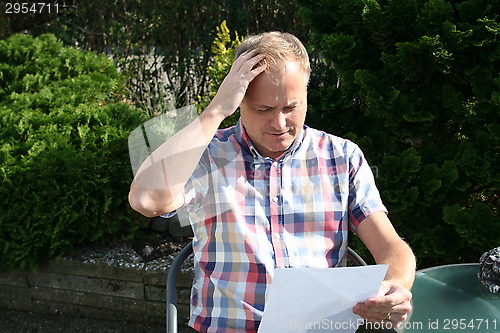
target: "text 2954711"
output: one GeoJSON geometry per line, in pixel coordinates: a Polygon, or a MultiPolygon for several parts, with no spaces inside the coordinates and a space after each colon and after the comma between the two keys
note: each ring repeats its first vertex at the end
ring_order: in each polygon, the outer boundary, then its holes
{"type": "Polygon", "coordinates": [[[5,14],[58,14],[60,8],[58,3],[45,3],[39,2],[31,3],[33,2],[28,3],[28,2],[24,3],[16,2],[4,2],[4,10],[5,14]]]}

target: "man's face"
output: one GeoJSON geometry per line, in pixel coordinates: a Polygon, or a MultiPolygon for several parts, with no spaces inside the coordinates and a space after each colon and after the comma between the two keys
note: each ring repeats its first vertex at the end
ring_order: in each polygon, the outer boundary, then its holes
{"type": "Polygon", "coordinates": [[[250,83],[243,101],[240,106],[241,118],[242,123],[251,141],[260,154],[275,159],[281,155],[291,146],[304,124],[307,108],[307,92],[306,75],[295,61],[286,61],[279,64],[279,70],[271,68],[270,73],[264,72],[259,75],[250,83]]]}

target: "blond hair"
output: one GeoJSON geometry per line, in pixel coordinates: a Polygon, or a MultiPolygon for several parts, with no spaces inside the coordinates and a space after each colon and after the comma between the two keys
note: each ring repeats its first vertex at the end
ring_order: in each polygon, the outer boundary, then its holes
{"type": "Polygon", "coordinates": [[[257,50],[257,54],[264,54],[266,57],[264,61],[268,64],[268,68],[271,67],[277,68],[278,63],[281,61],[296,61],[306,75],[306,84],[309,80],[311,70],[308,53],[301,41],[296,37],[289,33],[274,31],[266,32],[255,35],[247,36],[244,40],[238,47],[235,54],[235,60],[243,53],[247,51],[257,50]]]}

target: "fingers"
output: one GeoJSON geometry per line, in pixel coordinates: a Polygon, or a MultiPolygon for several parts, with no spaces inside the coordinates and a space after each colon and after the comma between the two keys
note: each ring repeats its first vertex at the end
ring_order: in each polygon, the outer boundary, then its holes
{"type": "Polygon", "coordinates": [[[412,300],[412,295],[410,291],[405,288],[391,288],[386,295],[373,297],[365,301],[364,303],[371,306],[376,307],[381,307],[390,308],[406,302],[412,300]]]}
{"type": "Polygon", "coordinates": [[[243,63],[249,59],[257,55],[258,55],[258,51],[255,49],[251,50],[248,50],[242,53],[239,57],[234,60],[234,64],[239,64],[243,63]]]}
{"type": "Polygon", "coordinates": [[[252,67],[253,69],[248,72],[247,77],[248,82],[250,82],[257,76],[266,70],[267,66],[266,64],[259,63],[265,58],[263,58],[252,67]]]}
{"type": "Polygon", "coordinates": [[[411,303],[405,303],[397,306],[391,307],[379,307],[375,308],[362,303],[357,304],[353,309],[354,313],[359,315],[368,321],[373,322],[390,321],[394,323],[400,322],[406,320],[411,309],[411,303]],[[389,313],[391,315],[388,317],[389,313]]]}
{"type": "Polygon", "coordinates": [[[359,303],[353,308],[353,312],[370,322],[378,322],[388,324],[395,328],[398,323],[405,321],[408,317],[408,313],[412,310],[411,299],[412,297],[411,292],[404,288],[398,288],[389,290],[389,293],[384,296],[374,297],[369,299],[363,303],[359,303]]]}
{"type": "Polygon", "coordinates": [[[260,69],[257,71],[259,74],[264,70],[259,68],[264,64],[257,66],[265,57],[265,55],[257,53],[257,50],[250,50],[252,51],[247,51],[240,55],[235,61],[232,66],[231,71],[236,72],[240,72],[244,75],[250,72],[254,72],[255,69],[260,69]]]}
{"type": "Polygon", "coordinates": [[[245,62],[253,56],[252,53],[255,53],[255,50],[251,51],[246,51],[240,55],[237,59],[235,59],[232,65],[231,70],[238,71],[242,68],[241,67],[245,64],[245,62]]]}

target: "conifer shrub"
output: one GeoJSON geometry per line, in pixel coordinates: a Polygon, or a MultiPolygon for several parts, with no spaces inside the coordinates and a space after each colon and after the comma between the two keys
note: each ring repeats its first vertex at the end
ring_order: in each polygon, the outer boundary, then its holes
{"type": "Polygon", "coordinates": [[[130,238],[140,226],[128,204],[127,195],[132,176],[128,154],[127,135],[143,121],[140,111],[134,109],[124,102],[123,94],[124,82],[113,63],[105,56],[65,47],[52,35],[43,35],[37,38],[19,33],[0,43],[0,267],[11,269],[34,268],[46,257],[58,257],[70,253],[76,246],[108,242],[118,239],[130,238]]]}
{"type": "Polygon", "coordinates": [[[491,0],[389,0],[298,0],[302,17],[311,25],[313,42],[310,46],[317,56],[310,84],[308,124],[351,139],[360,145],[371,164],[377,169],[376,180],[393,222],[415,251],[420,267],[459,262],[477,262],[483,252],[500,245],[499,193],[500,91],[500,26],[499,22],[500,2],[491,0]]]}

